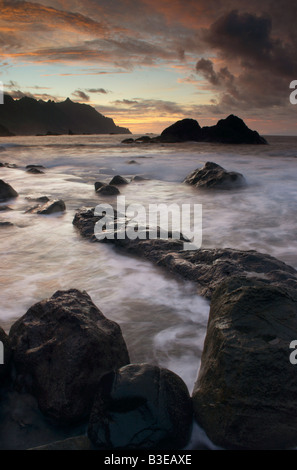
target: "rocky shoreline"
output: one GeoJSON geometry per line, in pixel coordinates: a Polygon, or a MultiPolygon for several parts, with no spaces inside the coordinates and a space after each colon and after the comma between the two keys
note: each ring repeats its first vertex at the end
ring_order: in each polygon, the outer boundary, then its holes
{"type": "MultiPolygon", "coordinates": [[[[294,268],[271,256],[253,250],[245,251],[230,248],[184,251],[184,237],[175,240],[169,232],[168,239],[150,239],[150,227],[143,227],[144,239],[117,236],[117,224],[122,215],[114,212],[115,237],[99,241],[94,234],[95,225],[100,219],[93,208],[82,208],[74,215],[73,224],[80,236],[90,241],[90,251],[95,243],[109,243],[122,253],[144,258],[176,276],[189,280],[197,285],[197,293],[210,301],[210,312],[200,370],[191,396],[181,378],[171,371],[148,363],[130,364],[129,352],[119,325],[107,318],[93,302],[87,292],[74,289],[56,292],[49,298],[36,303],[18,320],[13,324],[8,335],[0,327],[0,341],[4,348],[4,364],[0,365],[0,424],[6,436],[12,436],[0,439],[0,448],[74,449],[78,450],[173,449],[184,449],[189,441],[194,419],[215,445],[227,449],[289,449],[297,446],[297,420],[294,413],[297,403],[297,379],[294,366],[290,362],[290,342],[296,339],[297,325],[297,273],[294,268]]],[[[222,189],[222,181],[244,183],[242,175],[230,173],[210,162],[202,169],[195,170],[184,182],[202,189],[222,189]]],[[[2,182],[3,200],[9,200],[13,189],[2,182]]],[[[108,185],[129,184],[119,176],[108,185]]],[[[103,187],[95,184],[96,191],[103,187]]]]}

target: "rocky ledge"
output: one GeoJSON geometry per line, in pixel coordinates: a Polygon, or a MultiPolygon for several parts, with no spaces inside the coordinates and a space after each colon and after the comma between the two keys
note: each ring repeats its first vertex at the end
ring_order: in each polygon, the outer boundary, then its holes
{"type": "MultiPolygon", "coordinates": [[[[162,240],[118,239],[116,235],[110,242],[127,253],[144,257],[174,273],[197,284],[198,292],[210,300],[210,313],[200,370],[192,395],[195,418],[214,443],[225,448],[238,449],[276,449],[297,447],[297,419],[294,411],[297,406],[297,379],[295,367],[290,362],[290,343],[297,338],[297,273],[295,269],[271,256],[253,251],[243,251],[232,249],[203,249],[192,251],[183,251],[183,241],[174,239],[162,240]]],[[[94,225],[99,218],[94,216],[94,210],[84,210],[77,212],[73,222],[83,237],[98,241],[94,235],[94,225]]]]}

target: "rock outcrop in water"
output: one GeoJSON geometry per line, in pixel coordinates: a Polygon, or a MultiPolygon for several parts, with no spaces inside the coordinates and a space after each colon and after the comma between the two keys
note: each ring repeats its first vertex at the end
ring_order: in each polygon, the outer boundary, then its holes
{"type": "Polygon", "coordinates": [[[164,130],[163,131],[160,136],[149,138],[147,135],[145,140],[139,139],[134,140],[130,138],[122,141],[122,143],[128,144],[135,143],[167,143],[196,142],[203,142],[229,144],[267,144],[266,139],[258,134],[258,132],[249,129],[242,119],[234,115],[230,115],[225,119],[220,120],[215,126],[206,126],[201,128],[198,122],[193,119],[185,119],[178,121],[164,130]]]}
{"type": "Polygon", "coordinates": [[[13,355],[14,377],[15,386],[20,390],[26,390],[34,395],[42,412],[59,424],[68,424],[77,422],[86,418],[90,412],[97,387],[102,376],[111,371],[129,363],[129,356],[120,328],[115,322],[108,320],[94,304],[88,294],[74,289],[67,291],[58,291],[49,299],[44,300],[31,307],[11,328],[9,336],[13,355]]]}
{"type": "Polygon", "coordinates": [[[105,117],[94,108],[89,105],[73,102],[68,98],[62,102],[36,100],[29,97],[24,97],[18,100],[14,100],[10,95],[4,95],[4,104],[0,106],[0,126],[7,126],[13,134],[22,135],[40,135],[83,134],[107,134],[111,133],[120,134],[130,134],[129,129],[121,127],[115,125],[113,119],[105,117]]]}
{"type": "Polygon", "coordinates": [[[197,169],[195,170],[185,178],[184,183],[192,185],[200,189],[219,189],[224,190],[235,189],[240,188],[246,186],[246,182],[243,175],[237,172],[229,172],[219,165],[215,163],[211,162],[207,162],[203,168],[197,169]]]}
{"type": "Polygon", "coordinates": [[[289,362],[290,351],[289,346],[292,340],[297,338],[297,289],[288,288],[284,282],[281,287],[274,284],[241,277],[232,277],[219,285],[212,297],[208,326],[198,379],[194,387],[193,398],[195,417],[213,442],[225,448],[237,449],[279,449],[297,447],[297,419],[295,411],[297,404],[297,386],[296,367],[289,362]]]}
{"type": "Polygon", "coordinates": [[[14,198],[18,197],[18,193],[13,189],[11,185],[2,180],[0,180],[0,202],[3,202],[8,200],[14,198]]]}
{"type": "MultiPolygon", "coordinates": [[[[297,447],[297,421],[294,410],[297,406],[297,377],[295,367],[289,362],[290,342],[296,339],[297,325],[297,273],[295,269],[268,255],[252,251],[242,251],[230,249],[202,249],[194,251],[183,251],[183,243],[179,240],[127,240],[120,240],[116,239],[108,241],[126,252],[144,257],[174,273],[197,284],[198,292],[211,301],[210,315],[199,375],[193,393],[193,402],[195,418],[215,444],[226,448],[237,449],[267,449],[297,447]]],[[[84,237],[94,240],[94,225],[98,219],[91,210],[76,213],[74,223],[84,237]]]]}
{"type": "Polygon", "coordinates": [[[169,370],[148,364],[131,364],[120,369],[106,377],[101,381],[91,414],[88,430],[88,436],[97,448],[110,449],[135,449],[139,450],[160,449],[181,449],[189,442],[192,425],[192,405],[188,390],[182,379],[169,370]]]}
{"type": "Polygon", "coordinates": [[[66,206],[63,200],[50,200],[44,203],[45,204],[35,206],[27,211],[27,212],[35,214],[44,215],[48,215],[60,213],[65,212],[66,208],[66,206]]]}

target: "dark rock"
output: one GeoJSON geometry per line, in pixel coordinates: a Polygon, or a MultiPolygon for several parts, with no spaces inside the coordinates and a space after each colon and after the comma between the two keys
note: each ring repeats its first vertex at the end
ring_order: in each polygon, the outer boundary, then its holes
{"type": "Polygon", "coordinates": [[[3,201],[18,197],[18,193],[7,183],[2,180],[0,180],[0,202],[3,201]]]}
{"type": "Polygon", "coordinates": [[[103,375],[130,362],[125,342],[122,336],[120,327],[114,322],[108,320],[94,304],[88,294],[74,289],[67,291],[58,291],[49,299],[44,300],[31,307],[24,316],[11,326],[10,336],[15,372],[15,385],[18,390],[25,390],[31,393],[36,397],[40,409],[44,414],[60,424],[71,424],[82,420],[88,417],[99,381],[103,375]]]}
{"type": "Polygon", "coordinates": [[[147,136],[145,136],[135,140],[131,139],[127,139],[122,143],[144,143],[148,142],[153,143],[174,143],[191,141],[198,142],[206,142],[230,144],[267,144],[267,141],[255,131],[250,130],[246,125],[243,120],[234,115],[230,115],[225,119],[220,120],[215,126],[208,126],[201,128],[198,122],[193,119],[185,119],[178,121],[164,130],[160,136],[150,138],[150,140],[147,140],[147,136]]]}
{"type": "Polygon", "coordinates": [[[210,299],[213,293],[218,286],[227,279],[233,276],[238,276],[245,277],[268,284],[272,283],[279,286],[286,286],[296,290],[297,286],[297,273],[294,268],[275,258],[267,254],[259,253],[253,250],[245,251],[224,248],[222,249],[202,249],[194,251],[183,251],[167,253],[163,250],[156,259],[156,262],[167,269],[185,278],[197,283],[199,294],[210,299]]]}
{"type": "Polygon", "coordinates": [[[94,234],[95,224],[102,218],[98,216],[94,216],[94,208],[90,209],[86,208],[82,208],[81,210],[76,213],[73,220],[73,224],[79,231],[82,237],[89,239],[91,241],[98,241],[94,234]]]}
{"type": "Polygon", "coordinates": [[[120,143],[129,144],[134,143],[135,142],[133,138],[129,138],[122,140],[122,142],[120,143]]]}
{"type": "Polygon", "coordinates": [[[160,139],[162,142],[175,143],[189,141],[199,141],[201,134],[201,128],[197,121],[193,119],[184,119],[179,121],[164,130],[161,134],[160,139]]]}
{"type": "Polygon", "coordinates": [[[6,205],[0,205],[0,211],[3,212],[7,211],[11,211],[14,210],[10,207],[6,205]]]}
{"type": "Polygon", "coordinates": [[[42,165],[38,165],[30,164],[31,165],[27,165],[26,168],[27,169],[29,169],[27,170],[35,168],[40,169],[44,169],[46,168],[42,165]]]}
{"type": "Polygon", "coordinates": [[[109,184],[112,185],[124,185],[129,184],[129,181],[125,178],[119,175],[115,175],[112,179],[109,184]]]}
{"type": "Polygon", "coordinates": [[[245,278],[231,278],[220,285],[213,295],[211,305],[209,320],[199,375],[193,391],[193,402],[196,419],[214,443],[225,448],[240,449],[279,449],[297,447],[297,419],[295,411],[297,404],[297,385],[296,366],[292,365],[289,360],[291,341],[296,339],[297,323],[297,292],[273,285],[265,285],[261,282],[245,278]]]}
{"type": "Polygon", "coordinates": [[[4,163],[4,166],[10,169],[17,169],[18,167],[18,165],[11,163],[4,163]]]}
{"type": "Polygon", "coordinates": [[[197,169],[187,176],[184,182],[194,186],[201,189],[220,189],[224,190],[240,188],[246,185],[246,181],[242,174],[235,172],[229,172],[220,166],[215,163],[207,162],[203,168],[197,169]]]}
{"type": "Polygon", "coordinates": [[[27,173],[36,174],[44,174],[44,172],[38,168],[34,167],[30,168],[26,170],[27,173]]]}
{"type": "Polygon", "coordinates": [[[105,185],[101,187],[96,191],[96,192],[101,195],[107,196],[111,196],[120,194],[120,192],[116,186],[112,185],[105,185]]]}
{"type": "MultiPolygon", "coordinates": [[[[259,253],[253,250],[244,251],[227,248],[219,249],[204,249],[185,251],[183,243],[185,239],[180,233],[180,239],[171,239],[169,234],[168,240],[162,239],[149,239],[150,231],[146,229],[147,233],[145,239],[118,239],[115,232],[115,238],[107,241],[128,252],[146,258],[173,273],[196,283],[200,295],[210,299],[215,289],[226,279],[235,275],[262,281],[267,284],[272,283],[279,286],[286,286],[293,289],[297,289],[297,273],[294,268],[267,254],[259,253]]],[[[75,214],[73,222],[83,237],[98,242],[94,234],[94,227],[100,217],[94,215],[94,209],[83,208],[75,214]]]]}
{"type": "Polygon", "coordinates": [[[8,221],[0,221],[0,227],[10,227],[14,225],[14,224],[8,221]]]}
{"type": "Polygon", "coordinates": [[[87,436],[82,435],[82,436],[73,437],[60,441],[52,442],[52,443],[37,447],[29,449],[27,450],[81,450],[93,450],[93,446],[91,442],[87,436]]]}
{"type": "Polygon", "coordinates": [[[147,136],[142,136],[136,139],[135,138],[135,143],[149,143],[151,142],[151,138],[150,137],[146,135],[147,136]]]}
{"type": "Polygon", "coordinates": [[[135,160],[130,160],[125,163],[130,164],[135,164],[139,165],[140,163],[135,160]]]}
{"type": "Polygon", "coordinates": [[[107,185],[105,184],[107,183],[100,182],[96,182],[94,183],[95,191],[96,191],[100,188],[107,185]]]}
{"type": "Polygon", "coordinates": [[[39,205],[34,207],[28,211],[26,211],[35,214],[44,215],[48,215],[56,213],[65,212],[66,208],[65,204],[63,200],[52,200],[54,201],[49,201],[41,206],[39,205]]]}
{"type": "Polygon", "coordinates": [[[230,115],[225,119],[220,120],[215,126],[205,127],[202,128],[201,137],[202,141],[222,143],[229,144],[267,144],[267,141],[262,137],[255,131],[250,130],[246,125],[243,120],[234,115],[230,115]]]}
{"type": "Polygon", "coordinates": [[[135,175],[137,176],[134,176],[132,180],[136,182],[144,181],[148,179],[139,175],[135,175]]]}
{"type": "Polygon", "coordinates": [[[169,370],[146,364],[131,364],[102,379],[89,421],[88,435],[95,446],[100,449],[174,449],[183,448],[189,440],[192,426],[192,406],[188,390],[182,379],[169,370]]]}
{"type": "Polygon", "coordinates": [[[0,328],[0,385],[2,385],[2,381],[8,374],[10,369],[11,361],[11,349],[10,342],[9,338],[1,327],[0,328]]]}

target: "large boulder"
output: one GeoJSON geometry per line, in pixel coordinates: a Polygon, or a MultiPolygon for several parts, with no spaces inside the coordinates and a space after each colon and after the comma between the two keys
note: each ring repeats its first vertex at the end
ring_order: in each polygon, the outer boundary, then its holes
{"type": "Polygon", "coordinates": [[[189,184],[201,189],[220,189],[225,190],[234,189],[246,186],[246,181],[242,174],[235,172],[229,172],[219,165],[215,163],[211,162],[207,162],[202,168],[195,170],[185,178],[184,183],[189,184]]]}
{"type": "Polygon", "coordinates": [[[15,384],[18,389],[24,389],[36,396],[40,410],[58,423],[73,423],[84,419],[89,415],[97,386],[102,376],[111,371],[129,363],[129,356],[119,325],[107,319],[100,310],[96,307],[87,293],[73,289],[66,291],[57,291],[53,296],[34,305],[11,327],[10,335],[15,371],[15,384]]]}
{"type": "Polygon", "coordinates": [[[0,328],[0,386],[1,384],[2,379],[3,379],[7,376],[10,369],[11,360],[11,351],[10,342],[9,338],[1,327],[0,328]]]}
{"type": "Polygon", "coordinates": [[[199,141],[201,137],[201,128],[199,124],[196,120],[192,119],[185,119],[178,121],[164,130],[163,131],[159,139],[162,142],[175,143],[189,141],[199,141]]]}
{"type": "Polygon", "coordinates": [[[106,449],[174,449],[183,448],[189,440],[192,426],[192,405],[188,390],[182,379],[169,370],[146,364],[131,364],[104,378],[99,387],[98,394],[91,413],[88,431],[89,438],[97,448],[106,449]]]}
{"type": "Polygon", "coordinates": [[[11,185],[2,180],[0,180],[0,202],[6,201],[10,199],[18,197],[18,193],[13,189],[11,185]]]}
{"type": "Polygon", "coordinates": [[[277,449],[297,447],[297,378],[296,367],[290,361],[290,342],[297,339],[297,290],[288,289],[252,279],[233,277],[222,283],[212,296],[209,320],[199,375],[193,391],[193,404],[196,419],[214,443],[225,448],[238,449],[277,449]]]}

